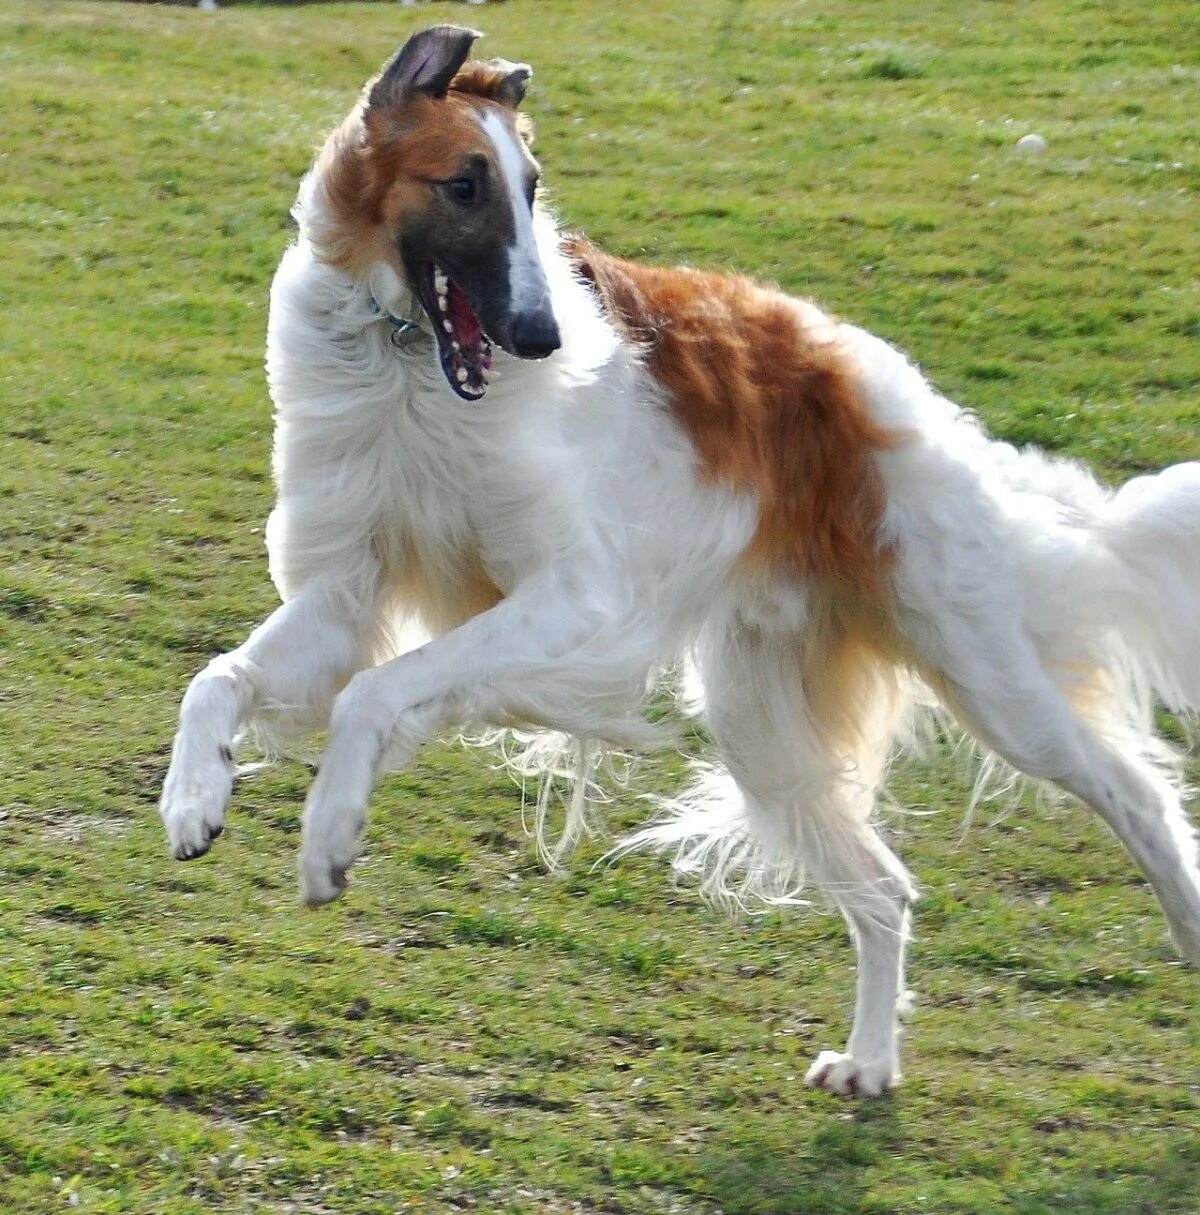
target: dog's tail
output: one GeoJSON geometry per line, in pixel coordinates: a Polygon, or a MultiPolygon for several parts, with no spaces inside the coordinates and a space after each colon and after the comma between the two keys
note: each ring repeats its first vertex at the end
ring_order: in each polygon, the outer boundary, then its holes
{"type": "Polygon", "coordinates": [[[1132,676],[1143,685],[1146,693],[1179,713],[1193,713],[1200,709],[1200,461],[1173,466],[1160,473],[1131,480],[1107,501],[1099,518],[1099,533],[1115,561],[1108,607],[1112,624],[1123,640],[1132,676]]]}
{"type": "Polygon", "coordinates": [[[1018,451],[999,443],[989,446],[994,466],[1019,499],[1037,504],[1041,525],[1011,527],[1005,539],[1025,582],[1021,609],[1028,634],[1034,639],[1047,670],[1083,721],[1114,747],[1152,763],[1177,785],[1183,781],[1183,757],[1157,730],[1156,708],[1163,705],[1186,721],[1200,712],[1200,462],[1186,463],[1130,481],[1116,491],[1105,489],[1078,463],[1049,457],[1034,449],[1018,451]],[[1053,502],[1057,522],[1049,523],[1046,506],[1053,502]]]}

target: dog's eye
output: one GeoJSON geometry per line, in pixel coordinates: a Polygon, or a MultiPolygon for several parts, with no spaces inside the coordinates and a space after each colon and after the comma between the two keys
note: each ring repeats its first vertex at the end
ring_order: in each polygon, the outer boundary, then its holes
{"type": "Polygon", "coordinates": [[[469,178],[459,178],[449,181],[448,186],[451,197],[460,204],[468,205],[475,200],[477,191],[475,182],[469,178]]]}

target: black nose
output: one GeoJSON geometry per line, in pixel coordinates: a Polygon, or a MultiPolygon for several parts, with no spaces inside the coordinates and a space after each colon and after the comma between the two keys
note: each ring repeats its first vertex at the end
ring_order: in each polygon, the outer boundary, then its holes
{"type": "Polygon", "coordinates": [[[555,317],[549,308],[517,314],[512,329],[512,343],[513,353],[522,358],[534,359],[547,357],[561,347],[561,336],[555,317]]]}

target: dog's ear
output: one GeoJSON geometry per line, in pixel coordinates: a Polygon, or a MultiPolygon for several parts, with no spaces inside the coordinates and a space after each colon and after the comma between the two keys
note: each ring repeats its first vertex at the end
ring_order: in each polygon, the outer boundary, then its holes
{"type": "Polygon", "coordinates": [[[513,108],[517,107],[525,97],[532,75],[532,70],[528,65],[515,63],[502,59],[495,59],[488,62],[488,67],[499,74],[500,78],[494,88],[494,95],[498,101],[513,108]]]}
{"type": "Polygon", "coordinates": [[[440,98],[446,94],[454,77],[468,57],[473,43],[481,35],[479,31],[460,26],[442,25],[423,30],[413,35],[385,65],[379,77],[371,87],[368,97],[368,107],[373,109],[400,104],[417,94],[440,98]]]}

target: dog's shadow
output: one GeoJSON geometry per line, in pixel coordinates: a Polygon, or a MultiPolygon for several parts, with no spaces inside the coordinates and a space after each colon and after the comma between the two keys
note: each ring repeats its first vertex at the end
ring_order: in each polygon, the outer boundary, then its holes
{"type": "Polygon", "coordinates": [[[814,1120],[795,1121],[795,1138],[788,1143],[776,1132],[768,1138],[751,1133],[731,1144],[713,1144],[698,1160],[707,1195],[717,1203],[723,1215],[852,1215],[889,1209],[879,1203],[891,1186],[884,1173],[892,1171],[888,1160],[925,1161],[918,1166],[927,1179],[929,1210],[939,1209],[935,1191],[947,1184],[955,1195],[943,1209],[967,1209],[980,1213],[1016,1210],[1049,1214],[1096,1210],[1112,1215],[1141,1215],[1153,1211],[1200,1211],[1200,1136],[1186,1135],[1164,1137],[1147,1159],[1131,1165],[1126,1185],[1114,1187],[1113,1177],[1097,1175],[1081,1163],[1077,1171],[1066,1158],[1058,1175],[1039,1173],[998,1182],[1004,1198],[998,1200],[994,1189],[976,1195],[969,1209],[961,1205],[972,1184],[969,1172],[949,1159],[939,1162],[927,1131],[914,1136],[905,1125],[902,1097],[887,1096],[850,1109],[841,1109],[814,1120]]]}
{"type": "Polygon", "coordinates": [[[700,1168],[710,1192],[725,1215],[811,1215],[815,1212],[850,1213],[860,1211],[874,1180],[869,1166],[882,1156],[904,1152],[906,1141],[896,1097],[887,1096],[853,1108],[844,1106],[814,1122],[795,1121],[795,1141],[789,1146],[773,1135],[770,1140],[750,1137],[733,1144],[713,1146],[701,1156],[700,1168]]]}

